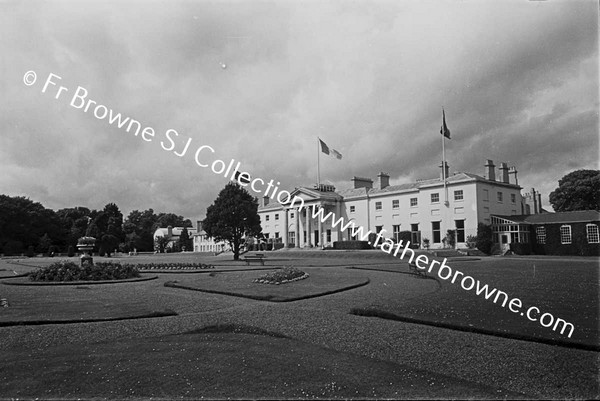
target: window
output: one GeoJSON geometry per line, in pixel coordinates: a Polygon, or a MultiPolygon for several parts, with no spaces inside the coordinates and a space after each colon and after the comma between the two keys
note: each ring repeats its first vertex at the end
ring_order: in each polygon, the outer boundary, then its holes
{"type": "Polygon", "coordinates": [[[400,225],[393,225],[393,239],[395,243],[399,242],[400,230],[400,225]]]}
{"type": "Polygon", "coordinates": [[[410,205],[411,207],[415,207],[418,206],[418,198],[410,198],[410,205]]]}
{"type": "Polygon", "coordinates": [[[382,202],[375,202],[375,210],[382,210],[382,202]]]}
{"type": "Polygon", "coordinates": [[[290,214],[290,218],[293,219],[295,216],[293,212],[290,214]]]}
{"type": "Polygon", "coordinates": [[[275,214],[275,220],[279,220],[279,214],[275,214]]]}
{"type": "Polygon", "coordinates": [[[431,196],[431,203],[439,203],[439,193],[432,193],[431,196]]]}
{"type": "Polygon", "coordinates": [[[383,230],[383,226],[377,226],[375,227],[376,229],[376,233],[378,233],[382,231],[383,230]]]}
{"type": "Polygon", "coordinates": [[[594,224],[588,224],[586,225],[587,237],[588,243],[600,243],[600,239],[598,225],[594,224]]]}
{"type": "Polygon", "coordinates": [[[433,243],[441,243],[441,237],[440,226],[440,222],[432,222],[432,229],[433,243]]]}
{"type": "Polygon", "coordinates": [[[536,228],[536,240],[538,244],[545,244],[546,242],[546,232],[545,227],[541,226],[536,228]]]}
{"type": "Polygon", "coordinates": [[[489,207],[484,207],[483,209],[484,213],[490,214],[489,213],[489,207]]]}
{"type": "Polygon", "coordinates": [[[411,242],[414,244],[420,244],[421,240],[421,234],[419,230],[419,224],[417,223],[413,223],[415,224],[411,224],[411,242]]]}
{"type": "Polygon", "coordinates": [[[275,232],[274,234],[274,238],[279,238],[279,232],[275,232]]]}
{"type": "Polygon", "coordinates": [[[295,234],[297,234],[293,231],[289,231],[291,232],[288,232],[288,243],[291,244],[295,244],[295,234]]]}
{"type": "Polygon", "coordinates": [[[561,244],[570,244],[571,242],[571,226],[569,225],[562,225],[560,228],[561,244]]]}
{"type": "Polygon", "coordinates": [[[457,201],[462,201],[464,199],[463,196],[463,190],[458,190],[454,191],[454,200],[457,201]]]}
{"type": "Polygon", "coordinates": [[[483,192],[483,201],[489,201],[489,191],[486,189],[484,189],[483,192]]]}
{"type": "Polygon", "coordinates": [[[267,233],[264,235],[266,240],[267,239],[268,239],[270,234],[268,233],[267,233]]]}
{"type": "Polygon", "coordinates": [[[326,242],[330,243],[331,241],[331,229],[327,229],[326,232],[326,242]]]}
{"type": "Polygon", "coordinates": [[[500,203],[504,202],[503,201],[503,193],[501,192],[497,192],[497,201],[500,203]]]}
{"type": "Polygon", "coordinates": [[[350,208],[350,213],[354,213],[355,211],[355,206],[350,206],[349,210],[350,208]]]}
{"type": "Polygon", "coordinates": [[[266,215],[265,220],[268,221],[269,221],[270,216],[268,215],[266,215]]]}
{"type": "Polygon", "coordinates": [[[512,193],[514,194],[511,194],[511,203],[514,204],[516,203],[516,194],[512,193]]]}
{"type": "Polygon", "coordinates": [[[392,208],[394,209],[398,209],[399,207],[399,200],[392,200],[392,208]]]}
{"type": "Polygon", "coordinates": [[[455,221],[456,233],[456,241],[457,243],[461,243],[465,242],[465,235],[464,220],[457,220],[455,221]]]}

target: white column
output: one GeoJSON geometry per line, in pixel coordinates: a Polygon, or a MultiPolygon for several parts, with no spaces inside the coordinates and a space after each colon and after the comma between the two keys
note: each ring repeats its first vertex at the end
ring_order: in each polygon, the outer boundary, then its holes
{"type": "MultiPolygon", "coordinates": [[[[340,219],[341,217],[341,203],[340,201],[336,201],[336,220],[340,219]]],[[[341,225],[338,225],[336,231],[337,229],[337,241],[342,241],[342,238],[341,225]]]]}
{"type": "Polygon", "coordinates": [[[288,224],[288,210],[284,208],[283,210],[284,216],[284,225],[285,223],[284,230],[284,235],[283,240],[284,248],[287,248],[288,242],[288,229],[289,231],[288,224]]]}
{"type": "Polygon", "coordinates": [[[295,233],[296,231],[295,238],[295,248],[299,248],[301,243],[300,240],[300,233],[301,235],[300,226],[300,220],[299,215],[302,211],[298,209],[295,209],[295,233]]]}
{"type": "Polygon", "coordinates": [[[306,208],[305,213],[306,213],[306,217],[305,221],[306,221],[305,227],[306,233],[306,242],[305,246],[311,247],[309,246],[311,246],[310,219],[310,215],[308,211],[308,208],[306,208]]]}
{"type": "MultiPolygon", "coordinates": [[[[323,223],[321,219],[319,219],[318,228],[318,232],[319,230],[318,237],[319,245],[322,249],[324,247],[323,238],[323,223]]],[[[324,208],[324,205],[319,206],[324,208]]],[[[325,213],[325,210],[324,211],[325,213]]]]}

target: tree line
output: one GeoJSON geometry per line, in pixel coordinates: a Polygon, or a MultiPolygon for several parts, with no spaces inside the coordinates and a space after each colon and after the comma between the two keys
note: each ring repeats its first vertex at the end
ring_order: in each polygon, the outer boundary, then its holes
{"type": "Polygon", "coordinates": [[[191,221],[173,213],[156,213],[151,209],[141,211],[134,210],[125,218],[115,203],[108,203],[102,210],[93,210],[86,207],[78,207],[64,208],[56,211],[46,208],[42,204],[20,196],[14,197],[0,194],[0,254],[6,255],[67,253],[73,252],[80,237],[91,236],[97,239],[96,246],[101,255],[109,255],[116,250],[123,252],[136,251],[153,251],[155,247],[153,235],[158,227],[192,227],[191,221]]]}

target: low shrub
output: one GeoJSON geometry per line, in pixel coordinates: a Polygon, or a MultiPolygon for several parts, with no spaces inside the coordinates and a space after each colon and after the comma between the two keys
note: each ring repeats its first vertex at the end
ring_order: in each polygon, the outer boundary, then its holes
{"type": "Polygon", "coordinates": [[[139,277],[139,272],[134,265],[121,265],[120,263],[106,262],[102,262],[94,264],[86,263],[82,266],[67,260],[62,260],[45,267],[40,268],[29,274],[30,281],[86,281],[109,280],[118,280],[139,277]]]}
{"type": "Polygon", "coordinates": [[[131,265],[125,264],[122,266],[131,266],[135,267],[140,270],[186,270],[209,269],[213,269],[216,267],[213,265],[201,263],[148,263],[146,264],[139,264],[131,265]]]}
{"type": "Polygon", "coordinates": [[[514,253],[518,255],[529,255],[532,253],[532,249],[531,244],[527,243],[511,243],[510,246],[510,250],[514,253]]]}
{"type": "Polygon", "coordinates": [[[284,284],[290,282],[301,280],[309,277],[308,274],[296,268],[292,267],[285,267],[281,269],[273,272],[271,272],[266,274],[252,281],[256,283],[271,284],[284,284]]]}

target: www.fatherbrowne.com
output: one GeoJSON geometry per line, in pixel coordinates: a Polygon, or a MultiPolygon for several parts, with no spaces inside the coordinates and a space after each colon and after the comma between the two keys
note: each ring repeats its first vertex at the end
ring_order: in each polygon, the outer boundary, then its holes
{"type": "MultiPolygon", "coordinates": [[[[402,250],[400,257],[402,260],[409,253],[409,263],[414,263],[418,269],[431,273],[437,264],[437,275],[443,280],[449,280],[453,284],[459,284],[466,292],[475,289],[475,293],[495,303],[502,299],[501,307],[506,307],[507,302],[510,311],[525,316],[531,321],[538,321],[542,326],[556,331],[560,328],[561,335],[569,328],[568,338],[572,337],[575,328],[574,325],[549,313],[542,314],[538,320],[540,309],[533,306],[522,312],[522,301],[518,298],[509,299],[507,294],[495,288],[490,290],[487,284],[481,286],[480,282],[447,265],[447,258],[441,262],[434,260],[430,262],[426,255],[415,255],[408,242],[403,246],[402,240],[395,244],[391,239],[381,238],[385,229],[377,234],[373,247],[380,247],[382,251],[395,256],[402,250]]],[[[204,151],[217,153],[209,144],[197,147],[194,157],[196,164],[204,169],[210,167],[213,173],[227,177],[245,187],[249,186],[255,193],[275,199],[284,206],[297,208],[298,212],[305,208],[304,199],[297,196],[292,197],[289,192],[278,188],[279,182],[275,184],[273,179],[267,182],[259,178],[252,179],[248,172],[240,171],[241,162],[234,166],[235,160],[231,160],[228,166],[225,161],[218,159],[204,164],[199,155],[204,151]]],[[[152,127],[148,126],[143,127],[139,121],[126,117],[89,98],[86,88],[78,86],[68,105],[87,113],[89,109],[98,120],[108,119],[108,123],[137,136],[141,133],[141,138],[147,142],[152,142],[156,133],[152,127]]],[[[323,214],[325,209],[312,205],[312,217],[320,219],[323,224],[330,219],[332,228],[340,227],[340,231],[352,230],[352,237],[367,241],[372,231],[363,232],[363,227],[358,227],[352,222],[344,223],[342,216],[336,220],[334,213],[323,214]]],[[[160,145],[165,151],[172,152],[179,157],[183,157],[187,152],[193,139],[189,137],[181,152],[176,149],[174,138],[180,136],[177,131],[170,129],[163,134],[168,141],[168,146],[161,140],[160,145]]],[[[62,78],[50,72],[41,91],[45,94],[47,89],[57,85],[62,78]]],[[[33,71],[27,71],[22,80],[29,87],[35,84],[38,75],[33,71]]],[[[54,97],[58,101],[62,94],[69,92],[69,87],[59,86],[54,97]]]]}
{"type": "MultiPolygon", "coordinates": [[[[453,284],[459,284],[466,292],[475,289],[476,295],[482,296],[496,304],[501,301],[500,305],[509,309],[512,313],[520,313],[520,316],[525,316],[531,321],[538,321],[540,325],[547,328],[551,327],[554,332],[560,329],[560,335],[564,334],[565,330],[569,329],[567,337],[571,337],[575,329],[574,325],[560,318],[555,318],[551,313],[544,313],[538,318],[541,310],[534,306],[530,307],[524,312],[522,301],[518,298],[509,299],[508,294],[495,288],[490,288],[488,284],[482,285],[480,281],[448,266],[446,257],[442,262],[435,260],[430,261],[426,255],[415,255],[414,250],[410,248],[410,241],[403,245],[403,240],[395,243],[390,239],[382,237],[385,230],[381,230],[376,236],[373,246],[380,247],[383,252],[396,256],[401,252],[400,259],[404,259],[408,255],[408,262],[415,265],[419,269],[430,273],[436,268],[438,277],[443,280],[449,280],[453,284]]],[[[352,237],[359,238],[364,241],[368,239],[371,231],[365,233],[362,226],[357,228],[353,222],[344,223],[342,216],[336,220],[332,212],[325,214],[324,209],[313,204],[312,209],[312,218],[319,218],[322,223],[331,220],[331,227],[335,228],[339,226],[341,231],[345,231],[350,228],[352,237]]]]}

